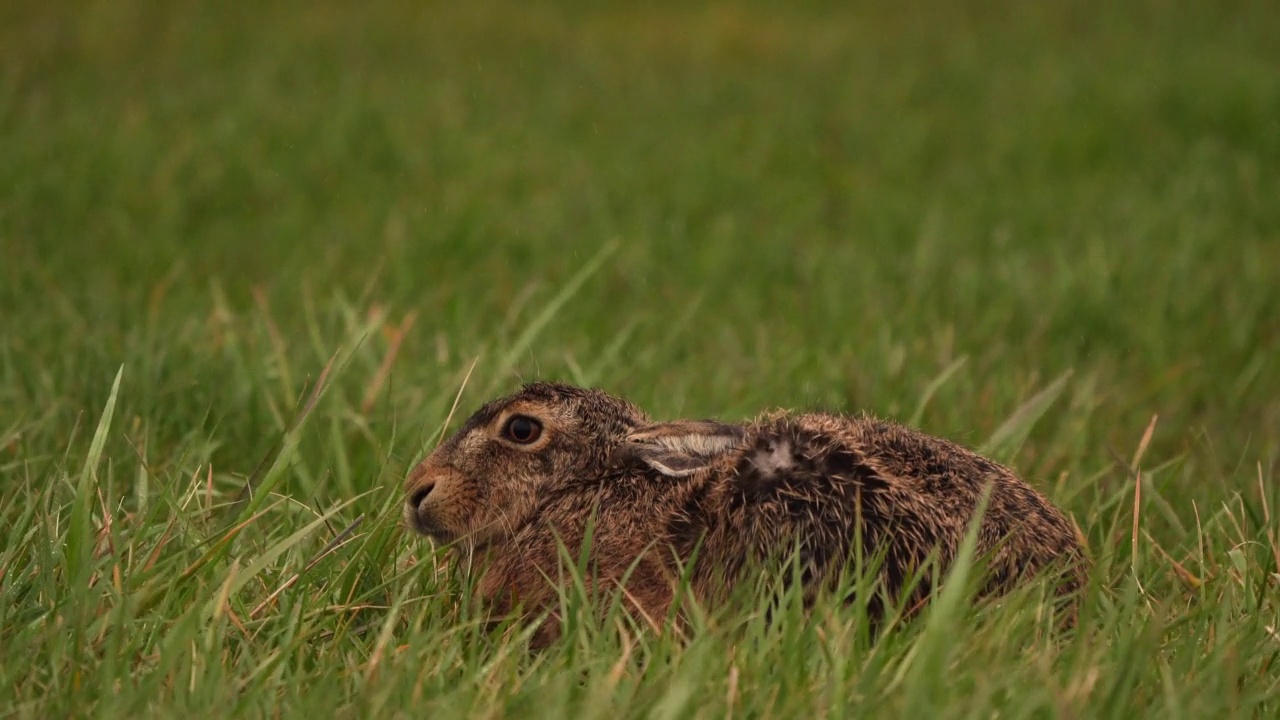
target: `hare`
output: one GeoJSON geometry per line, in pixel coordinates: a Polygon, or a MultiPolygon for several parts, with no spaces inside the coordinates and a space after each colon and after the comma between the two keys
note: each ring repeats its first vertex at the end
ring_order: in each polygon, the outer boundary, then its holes
{"type": "MultiPolygon", "coordinates": [[[[805,600],[833,584],[859,551],[878,560],[880,590],[918,607],[932,592],[927,564],[934,557],[944,570],[954,557],[985,491],[990,491],[979,529],[978,550],[986,559],[985,595],[998,595],[1031,575],[1053,570],[1062,572],[1059,590],[1067,594],[1083,584],[1087,563],[1072,521],[1008,469],[948,441],[870,417],[774,412],[742,424],[685,420],[653,422],[635,405],[599,390],[541,381],[482,407],[410,472],[406,480],[406,523],[419,532],[479,559],[477,590],[492,612],[542,614],[556,609],[561,542],[575,557],[592,523],[589,587],[619,588],[636,619],[661,625],[671,608],[677,577],[686,571],[692,595],[705,604],[720,603],[751,568],[790,558],[800,563],[805,600]]],[[[531,643],[544,646],[558,637],[559,622],[552,612],[531,643]]],[[[878,598],[864,599],[872,616],[885,612],[878,598]]]]}

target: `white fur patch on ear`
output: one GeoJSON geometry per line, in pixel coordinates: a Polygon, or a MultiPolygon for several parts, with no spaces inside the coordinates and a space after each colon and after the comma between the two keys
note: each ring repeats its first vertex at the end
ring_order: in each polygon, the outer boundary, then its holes
{"type": "Polygon", "coordinates": [[[681,468],[672,467],[662,461],[661,457],[649,456],[642,454],[641,457],[645,460],[648,465],[662,474],[669,477],[686,477],[701,469],[706,466],[689,466],[681,468]]]}
{"type": "Polygon", "coordinates": [[[710,466],[717,458],[738,448],[744,440],[745,432],[742,427],[710,421],[677,421],[648,426],[630,434],[620,452],[621,456],[637,459],[667,477],[684,477],[710,466]]]}
{"type": "Polygon", "coordinates": [[[733,448],[740,442],[740,435],[713,435],[693,434],[655,437],[647,442],[672,450],[702,456],[707,456],[717,454],[733,448]]]}

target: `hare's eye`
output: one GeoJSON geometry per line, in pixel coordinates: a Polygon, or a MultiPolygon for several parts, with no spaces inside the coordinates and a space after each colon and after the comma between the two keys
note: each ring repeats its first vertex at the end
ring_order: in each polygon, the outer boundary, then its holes
{"type": "Polygon", "coordinates": [[[504,434],[508,439],[518,443],[526,444],[534,442],[541,436],[542,426],[536,419],[518,415],[511,418],[507,423],[504,430],[504,434]]]}

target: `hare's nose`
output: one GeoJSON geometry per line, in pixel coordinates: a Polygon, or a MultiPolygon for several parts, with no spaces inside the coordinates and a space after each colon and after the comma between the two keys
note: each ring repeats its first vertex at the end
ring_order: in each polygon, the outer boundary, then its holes
{"type": "Polygon", "coordinates": [[[434,488],[435,483],[424,483],[416,488],[411,494],[409,498],[409,503],[410,508],[413,512],[417,512],[423,503],[434,488]]]}
{"type": "Polygon", "coordinates": [[[407,494],[406,500],[409,512],[416,513],[422,503],[435,486],[435,479],[431,477],[427,463],[423,462],[415,466],[406,478],[405,483],[407,494]]]}

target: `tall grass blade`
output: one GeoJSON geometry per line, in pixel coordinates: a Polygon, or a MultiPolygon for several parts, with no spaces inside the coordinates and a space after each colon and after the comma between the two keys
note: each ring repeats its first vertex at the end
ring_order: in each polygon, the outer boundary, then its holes
{"type": "Polygon", "coordinates": [[[91,442],[89,450],[78,480],[71,510],[71,518],[66,541],[66,559],[72,575],[70,587],[78,587],[88,580],[93,549],[92,509],[97,496],[96,488],[97,472],[114,413],[124,369],[122,364],[116,374],[110,392],[91,442]]]}
{"type": "Polygon", "coordinates": [[[923,418],[927,405],[939,389],[960,369],[967,363],[968,356],[960,356],[940,372],[926,387],[915,410],[908,420],[908,424],[912,426],[918,426],[923,418]]]}
{"type": "Polygon", "coordinates": [[[621,243],[614,240],[607,243],[578,270],[560,289],[540,312],[529,321],[524,330],[515,340],[505,354],[502,355],[492,376],[492,380],[486,388],[485,395],[492,394],[504,381],[507,375],[515,366],[523,354],[528,351],[532,344],[564,306],[600,268],[608,257],[614,253],[621,243]]]}
{"type": "Polygon", "coordinates": [[[1073,373],[1069,369],[1024,403],[1000,426],[993,433],[987,441],[980,446],[979,452],[983,454],[992,454],[1012,449],[1021,443],[1034,426],[1064,391],[1073,373]]]}

